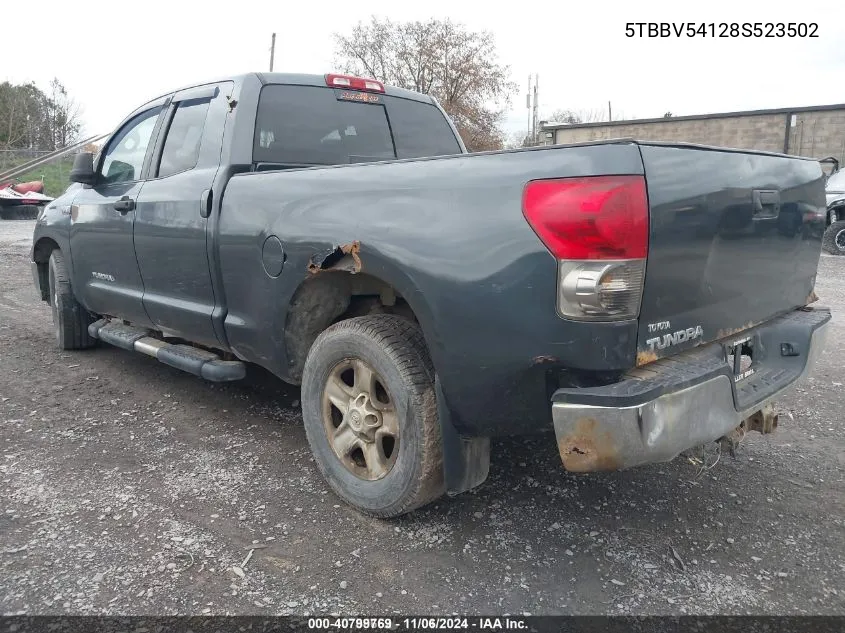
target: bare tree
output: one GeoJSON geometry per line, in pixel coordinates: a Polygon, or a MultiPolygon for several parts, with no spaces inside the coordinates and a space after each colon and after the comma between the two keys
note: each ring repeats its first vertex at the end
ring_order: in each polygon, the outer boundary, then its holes
{"type": "Polygon", "coordinates": [[[368,24],[359,23],[349,35],[336,34],[336,63],[344,72],[371,77],[390,84],[434,96],[454,121],[464,142],[471,151],[501,149],[505,136],[500,127],[504,111],[517,87],[509,78],[509,68],[498,63],[493,35],[488,32],[473,32],[447,19],[398,23],[373,17],[368,24]]]}
{"type": "Polygon", "coordinates": [[[579,124],[584,123],[604,122],[608,120],[606,111],[602,109],[582,109],[578,110],[564,109],[556,109],[548,118],[549,122],[554,123],[579,124]]]}
{"type": "Polygon", "coordinates": [[[507,136],[504,142],[504,149],[515,149],[528,147],[532,146],[530,134],[527,130],[522,130],[513,132],[507,136]]]}
{"type": "Polygon", "coordinates": [[[50,84],[50,94],[48,102],[47,120],[52,150],[68,146],[77,140],[81,127],[81,108],[68,94],[66,89],[58,79],[54,78],[50,84]]]}

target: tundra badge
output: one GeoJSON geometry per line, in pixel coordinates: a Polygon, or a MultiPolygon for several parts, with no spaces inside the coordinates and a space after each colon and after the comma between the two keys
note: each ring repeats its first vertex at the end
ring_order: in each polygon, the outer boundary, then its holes
{"type": "Polygon", "coordinates": [[[703,335],[703,329],[701,325],[688,328],[671,333],[645,340],[651,352],[657,349],[664,349],[671,346],[701,338],[703,335]]]}

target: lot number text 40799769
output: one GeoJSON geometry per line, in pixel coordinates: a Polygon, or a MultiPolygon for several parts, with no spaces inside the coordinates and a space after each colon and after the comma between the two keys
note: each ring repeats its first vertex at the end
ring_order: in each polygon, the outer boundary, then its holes
{"type": "Polygon", "coordinates": [[[371,618],[351,617],[309,617],[307,623],[307,629],[312,630],[370,630],[415,631],[464,630],[499,631],[519,631],[528,629],[527,621],[523,618],[517,617],[438,617],[417,616],[413,617],[375,617],[371,618]]]}

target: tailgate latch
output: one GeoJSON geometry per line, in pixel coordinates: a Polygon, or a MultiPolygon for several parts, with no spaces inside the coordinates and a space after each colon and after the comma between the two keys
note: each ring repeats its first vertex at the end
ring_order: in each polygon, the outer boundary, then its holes
{"type": "Polygon", "coordinates": [[[752,190],[752,201],[753,205],[752,214],[753,219],[774,219],[778,217],[780,210],[780,193],[776,190],[752,190]]]}

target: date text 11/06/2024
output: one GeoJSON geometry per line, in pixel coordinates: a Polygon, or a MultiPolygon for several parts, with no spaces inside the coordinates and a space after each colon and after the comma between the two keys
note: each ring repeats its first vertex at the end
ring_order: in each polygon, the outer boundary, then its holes
{"type": "Polygon", "coordinates": [[[507,617],[409,617],[393,618],[389,617],[367,618],[360,618],[317,617],[308,619],[307,625],[309,630],[383,630],[406,631],[441,630],[483,630],[494,631],[523,630],[529,628],[526,620],[521,618],[507,617]]]}
{"type": "Polygon", "coordinates": [[[729,23],[663,22],[639,22],[625,24],[625,37],[654,38],[686,37],[691,38],[701,37],[722,38],[819,38],[818,23],[788,22],[729,23]]]}

